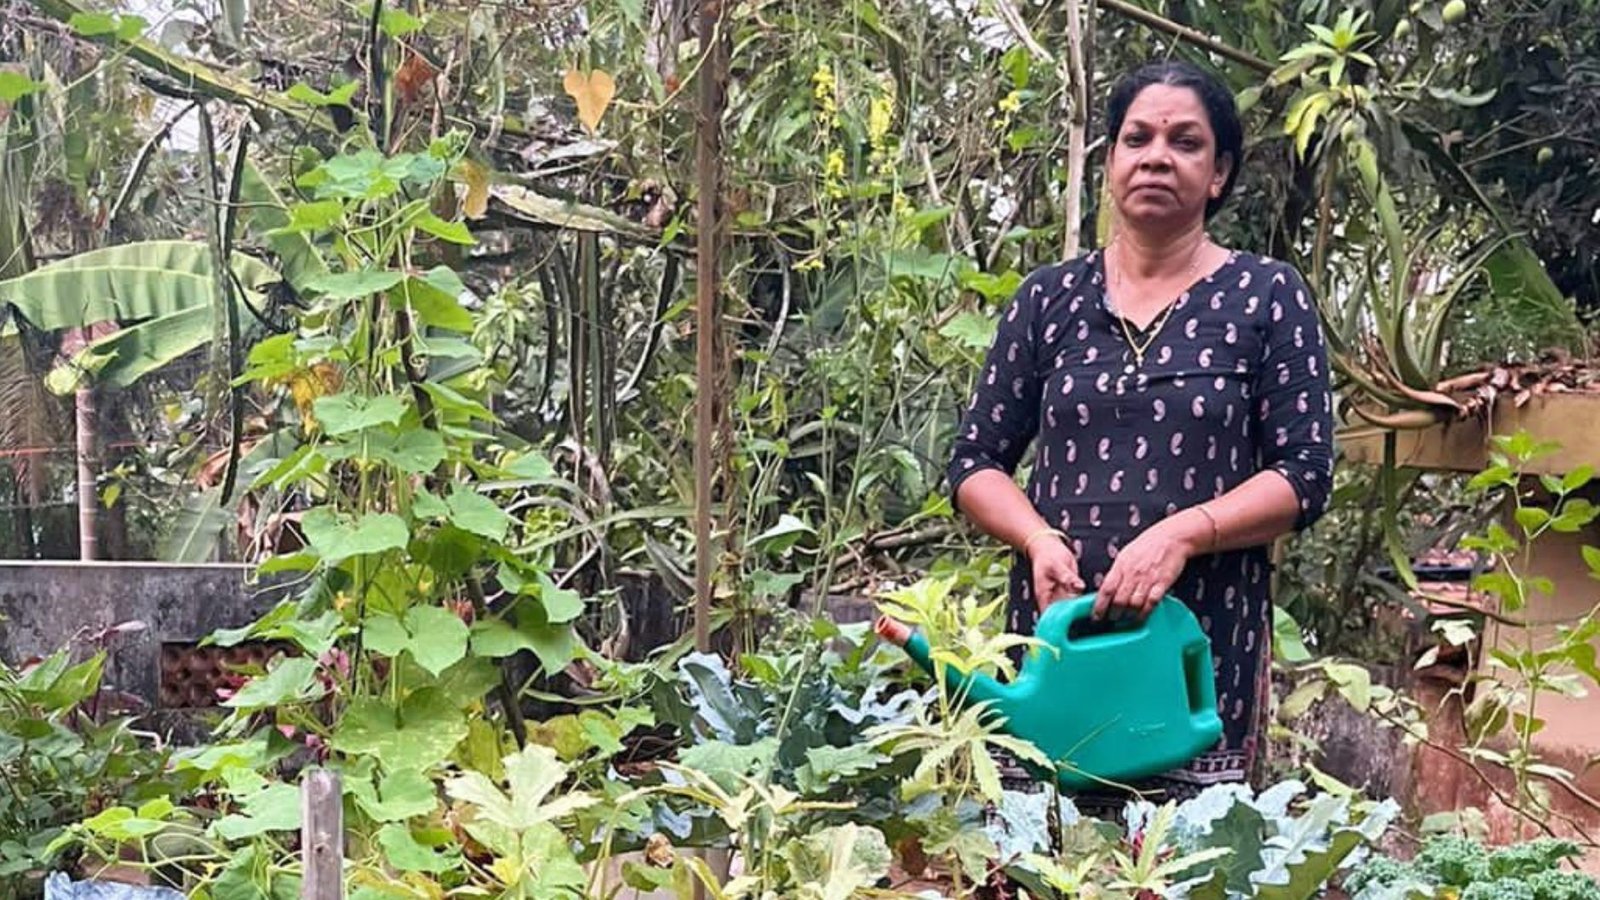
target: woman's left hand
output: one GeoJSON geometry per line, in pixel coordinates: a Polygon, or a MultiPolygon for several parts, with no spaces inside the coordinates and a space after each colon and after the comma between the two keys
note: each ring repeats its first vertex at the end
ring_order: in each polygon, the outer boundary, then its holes
{"type": "Polygon", "coordinates": [[[1100,620],[1109,617],[1114,620],[1132,618],[1142,621],[1154,608],[1181,574],[1193,551],[1186,536],[1168,519],[1144,531],[1118,553],[1099,589],[1093,617],[1100,620]]]}

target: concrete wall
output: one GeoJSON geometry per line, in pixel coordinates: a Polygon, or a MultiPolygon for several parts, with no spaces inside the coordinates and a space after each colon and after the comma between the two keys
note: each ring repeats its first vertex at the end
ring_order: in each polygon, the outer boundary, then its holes
{"type": "Polygon", "coordinates": [[[111,643],[105,674],[105,685],[137,696],[154,705],[160,682],[160,652],[164,643],[192,643],[218,629],[246,625],[273,606],[285,593],[281,588],[258,588],[247,584],[250,567],[226,564],[183,565],[130,562],[68,562],[0,561],[0,659],[14,666],[72,643],[93,642],[95,633],[127,622],[142,622],[145,628],[117,636],[111,643]]]}

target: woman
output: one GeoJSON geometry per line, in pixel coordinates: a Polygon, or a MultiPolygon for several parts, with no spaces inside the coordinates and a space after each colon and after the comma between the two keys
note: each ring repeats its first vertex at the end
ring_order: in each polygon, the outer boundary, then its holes
{"type": "Polygon", "coordinates": [[[1097,589],[1096,617],[1143,617],[1169,592],[1190,605],[1212,642],[1224,736],[1218,745],[1189,766],[1143,786],[1182,798],[1211,783],[1248,780],[1260,746],[1270,661],[1269,543],[1280,534],[1306,527],[1323,512],[1331,482],[1331,401],[1326,358],[1315,304],[1300,275],[1288,264],[1211,243],[1204,227],[1232,191],[1242,153],[1242,129],[1231,94],[1214,77],[1184,63],[1158,63],[1125,77],[1108,100],[1107,179],[1116,214],[1116,237],[1101,251],[1032,272],[1005,311],[956,441],[948,475],[955,505],[981,529],[1014,548],[1009,628],[1028,634],[1046,604],[1097,589]],[[1025,494],[1011,477],[1031,442],[1036,454],[1025,494]]]}

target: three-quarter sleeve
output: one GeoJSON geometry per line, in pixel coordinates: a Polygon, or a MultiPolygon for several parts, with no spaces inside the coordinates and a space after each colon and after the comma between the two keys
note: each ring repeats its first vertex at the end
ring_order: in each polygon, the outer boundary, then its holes
{"type": "Polygon", "coordinates": [[[1256,375],[1261,469],[1274,470],[1285,476],[1297,496],[1299,509],[1294,528],[1299,531],[1313,524],[1325,512],[1332,485],[1333,457],[1333,414],[1328,359],[1315,299],[1297,270],[1284,263],[1275,271],[1268,307],[1262,363],[1256,375]]]}
{"type": "Polygon", "coordinates": [[[961,484],[972,475],[986,469],[997,469],[1012,475],[1039,428],[1040,387],[1035,327],[1046,286],[1048,267],[1029,275],[998,318],[995,338],[981,368],[974,393],[960,423],[946,474],[953,505],[959,506],[957,498],[961,484]]]}

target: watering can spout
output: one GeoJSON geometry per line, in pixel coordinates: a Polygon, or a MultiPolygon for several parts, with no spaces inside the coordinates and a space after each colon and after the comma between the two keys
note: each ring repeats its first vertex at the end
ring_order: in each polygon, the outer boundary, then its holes
{"type": "Polygon", "coordinates": [[[880,616],[875,622],[875,631],[881,639],[902,648],[924,671],[935,677],[940,676],[936,668],[942,668],[946,686],[953,695],[965,697],[968,702],[993,704],[1003,702],[1011,693],[1009,687],[980,672],[963,673],[951,665],[935,666],[926,638],[910,626],[887,616],[880,616]]]}

